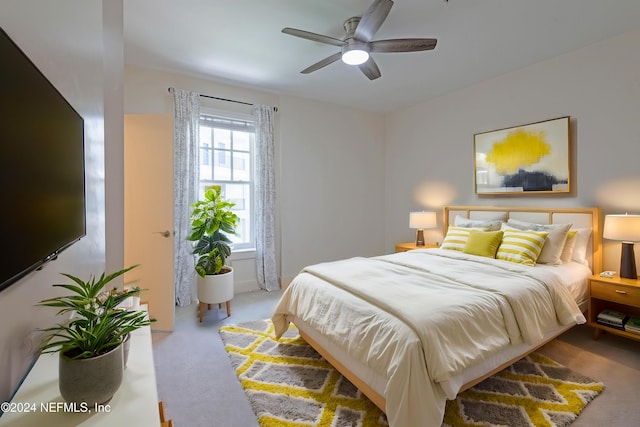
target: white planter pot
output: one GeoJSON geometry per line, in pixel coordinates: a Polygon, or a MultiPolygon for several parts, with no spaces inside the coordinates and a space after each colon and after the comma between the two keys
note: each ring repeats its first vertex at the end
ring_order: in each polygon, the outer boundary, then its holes
{"type": "Polygon", "coordinates": [[[203,306],[206,304],[210,310],[210,304],[217,304],[226,303],[227,309],[227,313],[230,317],[230,302],[234,295],[234,282],[233,269],[229,266],[229,272],[222,274],[212,275],[208,275],[203,278],[199,276],[197,281],[198,289],[198,295],[200,314],[200,322],[202,322],[203,306]]]}

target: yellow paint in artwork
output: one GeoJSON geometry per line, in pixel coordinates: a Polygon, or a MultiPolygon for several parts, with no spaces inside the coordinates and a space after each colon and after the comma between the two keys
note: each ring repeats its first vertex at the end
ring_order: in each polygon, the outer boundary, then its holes
{"type": "Polygon", "coordinates": [[[495,164],[496,172],[499,174],[504,175],[516,173],[519,169],[530,166],[538,162],[544,157],[551,154],[551,147],[546,141],[546,136],[544,131],[527,131],[522,129],[518,129],[510,133],[502,140],[493,144],[493,149],[486,155],[486,161],[495,164]]]}

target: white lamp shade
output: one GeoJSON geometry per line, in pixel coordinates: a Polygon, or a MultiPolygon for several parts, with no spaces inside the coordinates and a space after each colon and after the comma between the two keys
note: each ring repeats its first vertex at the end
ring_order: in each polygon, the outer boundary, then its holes
{"type": "Polygon", "coordinates": [[[413,229],[426,229],[433,228],[437,227],[436,212],[411,212],[410,214],[409,227],[413,229]]]}
{"type": "Polygon", "coordinates": [[[635,242],[640,241],[640,215],[631,215],[626,214],[622,215],[605,215],[603,237],[612,240],[635,242]]]}

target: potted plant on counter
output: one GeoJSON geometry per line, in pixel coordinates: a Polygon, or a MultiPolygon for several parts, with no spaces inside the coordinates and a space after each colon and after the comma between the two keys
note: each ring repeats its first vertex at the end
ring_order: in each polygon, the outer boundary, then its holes
{"type": "Polygon", "coordinates": [[[238,216],[231,210],[235,204],[222,199],[220,186],[211,186],[206,189],[203,200],[198,201],[192,205],[193,210],[190,218],[191,222],[191,231],[187,239],[194,242],[195,268],[198,275],[198,298],[200,306],[200,321],[202,322],[203,305],[226,302],[228,315],[230,313],[229,302],[234,296],[233,281],[233,269],[225,263],[231,252],[229,235],[234,235],[238,220],[238,216]]]}
{"type": "Polygon", "coordinates": [[[69,295],[54,297],[40,301],[37,305],[59,308],[58,315],[68,315],[68,320],[50,328],[42,329],[45,335],[41,348],[42,353],[59,352],[59,385],[61,394],[65,401],[74,403],[103,404],[109,401],[121,385],[124,367],[123,352],[123,344],[129,333],[152,322],[143,310],[129,311],[120,307],[126,299],[140,294],[141,290],[137,287],[118,293],[107,288],[109,282],[137,266],[135,265],[108,275],[103,274],[98,278],[92,276],[86,281],[72,275],[62,273],[74,283],[52,285],[71,291],[69,295]]]}

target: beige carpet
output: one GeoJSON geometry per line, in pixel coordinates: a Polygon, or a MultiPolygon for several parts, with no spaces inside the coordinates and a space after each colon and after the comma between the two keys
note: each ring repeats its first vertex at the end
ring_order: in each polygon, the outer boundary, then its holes
{"type": "MultiPolygon", "coordinates": [[[[386,426],[386,420],[383,413],[376,407],[298,336],[294,327],[279,341],[273,341],[273,326],[268,319],[220,327],[220,335],[234,367],[261,427],[298,426],[338,427],[355,426],[386,426]]],[[[585,406],[604,389],[602,384],[562,366],[538,353],[534,353],[460,395],[456,400],[448,402],[443,426],[566,426],[572,423],[585,406]]]]}

